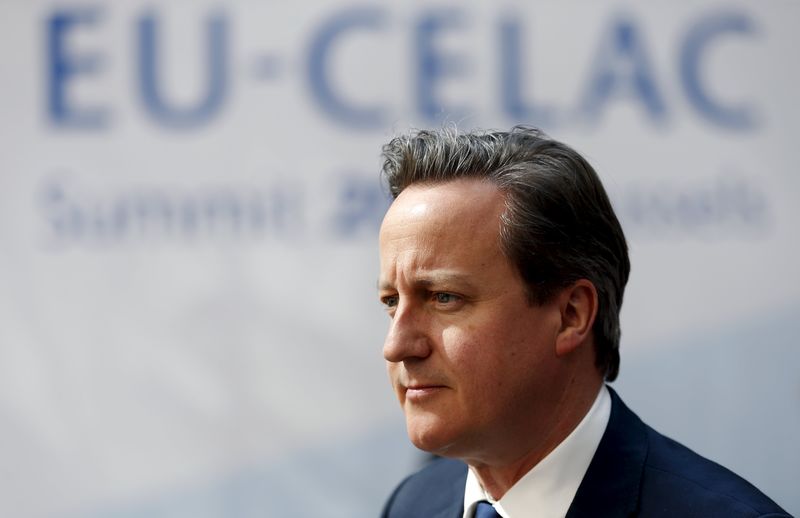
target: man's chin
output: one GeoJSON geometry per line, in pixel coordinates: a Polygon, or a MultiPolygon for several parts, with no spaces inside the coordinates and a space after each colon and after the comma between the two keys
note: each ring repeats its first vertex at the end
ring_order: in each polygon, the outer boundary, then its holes
{"type": "Polygon", "coordinates": [[[429,415],[425,419],[411,417],[407,419],[407,430],[408,436],[413,445],[419,449],[436,455],[445,456],[451,456],[457,443],[457,434],[452,426],[448,426],[446,422],[437,418],[431,419],[429,415]]]}

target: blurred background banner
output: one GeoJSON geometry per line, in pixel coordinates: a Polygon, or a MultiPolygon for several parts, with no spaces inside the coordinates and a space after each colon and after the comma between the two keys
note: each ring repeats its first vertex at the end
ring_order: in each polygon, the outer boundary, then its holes
{"type": "Polygon", "coordinates": [[[742,474],[791,512],[800,515],[800,278],[800,174],[800,69],[797,58],[800,5],[794,1],[427,3],[120,1],[69,2],[4,0],[0,5],[0,145],[0,515],[18,517],[376,517],[392,486],[423,461],[405,438],[405,425],[386,378],[381,351],[387,320],[376,298],[377,230],[389,200],[379,181],[380,146],[397,133],[423,127],[507,128],[519,122],[539,126],[584,154],[603,178],[629,238],[633,268],[623,311],[622,369],[616,388],[649,424],[742,474]]]}

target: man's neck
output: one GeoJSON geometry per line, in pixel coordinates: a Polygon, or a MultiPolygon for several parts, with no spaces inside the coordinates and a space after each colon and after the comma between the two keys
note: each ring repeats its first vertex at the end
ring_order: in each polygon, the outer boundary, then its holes
{"type": "Polygon", "coordinates": [[[485,492],[495,500],[499,500],[511,487],[550,453],[573,431],[586,415],[594,402],[602,385],[602,380],[598,383],[589,384],[582,390],[564,392],[570,394],[560,401],[552,415],[556,416],[556,420],[550,422],[547,435],[538,439],[519,456],[510,460],[489,463],[470,461],[468,463],[478,479],[485,492]]]}

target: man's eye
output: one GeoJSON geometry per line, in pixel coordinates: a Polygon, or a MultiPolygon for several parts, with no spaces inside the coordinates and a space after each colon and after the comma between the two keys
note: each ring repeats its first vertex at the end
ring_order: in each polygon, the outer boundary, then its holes
{"type": "Polygon", "coordinates": [[[398,300],[398,296],[396,295],[392,295],[390,296],[385,296],[381,298],[381,302],[388,308],[393,308],[393,307],[397,306],[398,300]]]}
{"type": "Polygon", "coordinates": [[[435,299],[437,303],[445,304],[452,303],[458,300],[458,296],[450,293],[439,292],[434,294],[435,299]]]}

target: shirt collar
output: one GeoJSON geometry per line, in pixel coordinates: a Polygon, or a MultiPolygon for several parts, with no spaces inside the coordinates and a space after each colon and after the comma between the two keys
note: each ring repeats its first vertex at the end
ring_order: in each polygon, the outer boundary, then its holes
{"type": "Polygon", "coordinates": [[[503,518],[516,518],[522,516],[533,516],[544,518],[565,516],[602,438],[609,420],[611,409],[611,399],[607,388],[603,385],[591,408],[574,430],[552,451],[517,482],[499,501],[495,501],[486,494],[471,469],[468,470],[464,495],[464,511],[463,518],[472,518],[477,501],[489,500],[503,518]]]}

